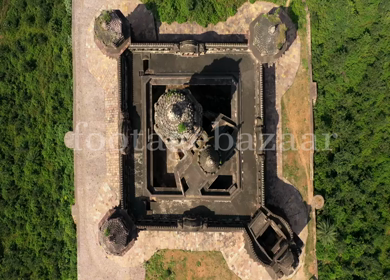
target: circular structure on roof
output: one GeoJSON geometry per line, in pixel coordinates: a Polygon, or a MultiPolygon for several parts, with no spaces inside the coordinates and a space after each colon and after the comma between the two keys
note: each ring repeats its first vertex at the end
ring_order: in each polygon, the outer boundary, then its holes
{"type": "Polygon", "coordinates": [[[249,47],[252,52],[257,59],[262,63],[273,63],[277,59],[284,53],[287,48],[287,28],[286,24],[282,22],[280,15],[281,13],[285,13],[280,9],[278,9],[272,13],[268,14],[262,14],[253,21],[250,25],[250,34],[249,47]]]}
{"type": "Polygon", "coordinates": [[[123,217],[117,217],[105,221],[100,229],[99,236],[100,243],[107,253],[115,255],[123,255],[126,251],[130,243],[133,239],[133,225],[127,224],[123,217]]]}
{"type": "Polygon", "coordinates": [[[94,38],[96,44],[102,52],[108,56],[113,57],[117,57],[127,48],[130,43],[130,26],[128,21],[119,10],[105,10],[101,12],[99,16],[95,18],[94,27],[94,38]]]}
{"type": "Polygon", "coordinates": [[[201,106],[192,95],[190,91],[186,89],[182,90],[170,90],[161,95],[158,100],[154,105],[154,123],[155,121],[154,129],[155,131],[165,143],[168,148],[187,150],[190,149],[197,138],[202,131],[202,108],[201,106]]]}
{"type": "Polygon", "coordinates": [[[206,148],[199,152],[198,157],[198,161],[199,165],[205,173],[209,173],[214,174],[217,172],[220,167],[221,158],[220,153],[211,146],[207,146],[206,148]]]}

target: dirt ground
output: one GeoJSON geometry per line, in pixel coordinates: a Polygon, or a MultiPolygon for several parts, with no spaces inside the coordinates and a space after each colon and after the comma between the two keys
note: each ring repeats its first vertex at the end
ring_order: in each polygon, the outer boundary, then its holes
{"type": "MultiPolygon", "coordinates": [[[[310,205],[313,195],[313,184],[311,178],[311,168],[310,164],[311,156],[311,146],[313,142],[310,135],[304,135],[311,133],[310,123],[311,111],[310,86],[310,79],[308,63],[309,63],[309,56],[307,38],[304,34],[300,34],[302,39],[301,52],[301,64],[299,68],[294,82],[290,89],[286,92],[282,98],[282,124],[283,134],[292,134],[288,139],[291,144],[285,144],[285,148],[291,146],[291,149],[283,151],[283,176],[295,186],[300,192],[304,200],[310,205]]],[[[307,279],[316,274],[315,241],[315,223],[312,219],[314,214],[312,211],[308,227],[308,234],[304,250],[305,252],[303,269],[301,268],[293,278],[297,280],[303,279],[307,279]]]]}
{"type": "MultiPolygon", "coordinates": [[[[310,143],[304,144],[310,140],[310,137],[305,138],[303,134],[310,133],[310,129],[309,125],[310,119],[309,86],[307,71],[301,65],[293,85],[287,93],[282,97],[283,127],[283,133],[287,133],[291,134],[290,139],[295,139],[291,143],[291,150],[283,151],[283,176],[301,191],[301,193],[307,197],[307,189],[310,184],[310,151],[305,149],[305,146],[309,147],[310,143]]],[[[285,143],[284,147],[289,147],[289,143],[285,143]]]]}
{"type": "Polygon", "coordinates": [[[153,280],[162,279],[189,280],[239,280],[240,278],[235,275],[228,267],[222,254],[219,252],[212,251],[208,252],[196,252],[177,250],[164,250],[156,253],[146,264],[146,279],[153,280]]]}

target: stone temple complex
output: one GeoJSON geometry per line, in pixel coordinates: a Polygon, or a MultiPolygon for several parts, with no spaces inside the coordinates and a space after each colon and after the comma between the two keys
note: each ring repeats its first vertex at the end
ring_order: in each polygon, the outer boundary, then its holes
{"type": "Polygon", "coordinates": [[[99,228],[99,243],[108,254],[119,256],[130,253],[140,231],[244,232],[247,251],[254,261],[266,267],[277,277],[290,276],[298,266],[300,251],[296,245],[290,225],[281,217],[270,211],[265,205],[265,153],[263,145],[264,118],[263,105],[263,68],[274,64],[289,47],[292,30],[287,29],[291,21],[282,9],[274,9],[270,13],[257,16],[250,25],[248,43],[212,43],[189,40],[170,43],[152,42],[138,42],[132,37],[130,24],[120,11],[112,10],[103,11],[95,20],[94,29],[95,43],[104,54],[118,60],[119,93],[121,97],[121,131],[128,140],[121,155],[120,180],[120,205],[111,211],[95,226],[99,228]],[[253,149],[239,149],[238,145],[243,134],[254,135],[253,149]]]}

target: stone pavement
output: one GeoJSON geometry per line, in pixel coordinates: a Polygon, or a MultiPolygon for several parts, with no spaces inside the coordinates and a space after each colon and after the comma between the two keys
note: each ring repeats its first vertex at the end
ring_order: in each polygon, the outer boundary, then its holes
{"type": "Polygon", "coordinates": [[[248,254],[245,248],[244,236],[244,232],[222,232],[218,233],[206,232],[182,232],[160,231],[142,231],[129,253],[122,257],[108,257],[115,260],[119,264],[125,266],[129,264],[138,266],[149,259],[157,251],[161,249],[178,249],[194,251],[221,251],[230,269],[242,279],[272,280],[264,267],[251,259],[248,254]]]}
{"type": "MultiPolygon", "coordinates": [[[[144,31],[137,33],[138,38],[151,41],[156,34],[152,32],[151,25],[138,20],[132,11],[136,10],[140,11],[142,7],[138,1],[102,0],[73,1],[73,25],[72,29],[73,45],[74,85],[74,132],[78,134],[78,143],[75,147],[74,157],[75,171],[75,190],[76,204],[73,211],[77,225],[78,255],[78,279],[127,279],[142,280],[146,276],[142,264],[160,249],[178,249],[202,251],[207,250],[218,250],[222,252],[230,268],[242,279],[271,279],[264,267],[252,261],[244,248],[243,232],[225,233],[192,233],[170,232],[141,232],[134,247],[123,257],[107,256],[98,243],[98,223],[108,210],[119,204],[119,153],[118,149],[119,115],[119,102],[117,68],[117,62],[104,56],[96,46],[93,40],[93,18],[103,9],[113,8],[118,9],[134,23],[134,27],[141,26],[144,31]]],[[[161,24],[159,34],[201,34],[208,31],[214,31],[219,34],[240,34],[245,37],[250,22],[259,14],[270,10],[275,4],[257,1],[254,5],[247,3],[240,8],[236,16],[229,18],[226,22],[204,28],[196,24],[161,24]]],[[[295,76],[295,65],[299,59],[299,40],[298,38],[277,64],[277,78],[281,85],[278,92],[286,91],[295,76]]],[[[143,16],[148,19],[148,11],[142,10],[143,16]]],[[[210,32],[202,36],[206,41],[210,32]]]]}
{"type": "MultiPolygon", "coordinates": [[[[238,9],[236,14],[232,17],[230,17],[224,22],[220,22],[215,25],[211,24],[206,27],[203,27],[195,23],[187,23],[179,24],[175,22],[171,24],[162,23],[159,29],[159,39],[164,41],[164,38],[171,38],[167,36],[169,34],[195,34],[194,39],[202,41],[225,41],[244,42],[247,35],[248,35],[250,22],[251,23],[259,14],[268,12],[277,5],[267,2],[262,2],[258,1],[253,4],[246,2],[238,9]],[[217,36],[219,35],[237,35],[235,36],[217,36]]],[[[180,35],[176,35],[179,39],[180,35]]],[[[173,39],[176,37],[172,35],[173,39]]]]}
{"type": "Polygon", "coordinates": [[[279,122],[277,128],[277,169],[277,173],[279,178],[283,178],[282,161],[282,151],[281,147],[282,139],[282,125],[281,102],[283,94],[290,88],[293,83],[300,64],[300,56],[301,44],[300,39],[297,35],[297,37],[286,53],[275,63],[275,73],[276,95],[276,107],[279,114],[279,122]]]}

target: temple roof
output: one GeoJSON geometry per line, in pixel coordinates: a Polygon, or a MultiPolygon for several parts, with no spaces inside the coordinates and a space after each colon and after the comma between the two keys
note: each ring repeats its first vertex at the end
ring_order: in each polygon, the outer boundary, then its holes
{"type": "Polygon", "coordinates": [[[209,145],[208,147],[199,152],[199,155],[198,162],[203,171],[207,173],[216,173],[218,170],[220,166],[220,156],[219,152],[209,145]]]}
{"type": "Polygon", "coordinates": [[[161,138],[167,146],[169,148],[189,149],[192,144],[200,133],[202,128],[202,107],[194,98],[189,90],[185,89],[186,90],[170,90],[161,95],[157,102],[154,105],[155,112],[154,113],[155,124],[154,128],[156,132],[161,138]]]}

